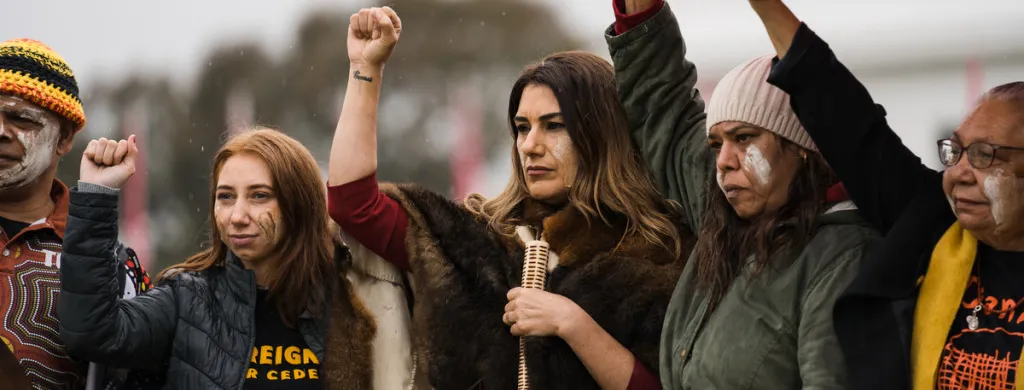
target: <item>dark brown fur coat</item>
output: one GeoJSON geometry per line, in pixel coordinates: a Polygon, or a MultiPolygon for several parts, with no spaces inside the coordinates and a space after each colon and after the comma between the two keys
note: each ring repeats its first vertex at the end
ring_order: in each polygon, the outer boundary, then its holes
{"type": "Polygon", "coordinates": [[[336,257],[339,261],[339,282],[332,300],[324,340],[324,357],[322,367],[323,388],[328,390],[373,389],[373,340],[376,334],[376,324],[371,312],[354,292],[350,282],[345,275],[351,263],[350,254],[338,234],[334,234],[336,249],[336,257]]]}
{"type": "MultiPolygon", "coordinates": [[[[438,390],[485,389],[515,389],[518,363],[518,339],[502,321],[507,291],[520,285],[523,259],[522,245],[516,238],[499,235],[461,206],[418,186],[383,184],[380,190],[401,203],[411,217],[406,242],[412,269],[414,291],[413,336],[420,376],[418,382],[428,381],[438,390]]],[[[685,259],[639,237],[623,237],[625,222],[609,226],[596,221],[589,227],[581,213],[570,207],[554,210],[538,206],[525,208],[523,218],[543,227],[542,236],[559,256],[559,266],[547,277],[548,291],[567,297],[584,309],[600,326],[634,354],[640,362],[657,375],[660,335],[665,312],[685,259]]],[[[569,346],[558,337],[529,337],[527,341],[527,359],[532,390],[563,389],[598,389],[597,384],[569,346]]],[[[693,246],[692,235],[685,232],[684,254],[693,246]]]]}

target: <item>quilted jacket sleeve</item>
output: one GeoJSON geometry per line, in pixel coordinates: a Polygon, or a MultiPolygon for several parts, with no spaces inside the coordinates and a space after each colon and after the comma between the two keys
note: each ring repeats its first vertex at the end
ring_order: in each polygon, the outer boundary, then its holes
{"type": "Polygon", "coordinates": [[[118,274],[123,266],[118,259],[118,196],[113,194],[80,192],[77,188],[71,190],[69,213],[64,240],[61,274],[61,293],[58,298],[58,314],[61,320],[60,332],[69,354],[78,358],[119,367],[155,367],[167,357],[177,318],[174,285],[165,283],[132,299],[122,299],[123,287],[118,274]]]}

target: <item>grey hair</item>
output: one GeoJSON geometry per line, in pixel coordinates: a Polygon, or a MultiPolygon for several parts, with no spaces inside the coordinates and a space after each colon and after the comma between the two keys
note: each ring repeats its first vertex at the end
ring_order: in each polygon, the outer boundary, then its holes
{"type": "Polygon", "coordinates": [[[1016,81],[997,86],[986,92],[978,101],[981,102],[993,99],[1024,104],[1024,81],[1016,81]]]}

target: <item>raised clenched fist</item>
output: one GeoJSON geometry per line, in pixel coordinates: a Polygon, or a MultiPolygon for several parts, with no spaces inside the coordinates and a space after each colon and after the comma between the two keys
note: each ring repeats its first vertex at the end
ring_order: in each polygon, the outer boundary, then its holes
{"type": "Polygon", "coordinates": [[[104,138],[90,141],[83,154],[81,163],[79,180],[90,183],[118,189],[134,174],[136,158],[138,154],[138,150],[134,134],[126,140],[115,141],[104,138]]]}
{"type": "Polygon", "coordinates": [[[351,16],[347,40],[350,63],[366,65],[373,67],[382,67],[390,56],[400,37],[402,28],[401,21],[395,11],[388,7],[374,8],[364,8],[351,16]]]}

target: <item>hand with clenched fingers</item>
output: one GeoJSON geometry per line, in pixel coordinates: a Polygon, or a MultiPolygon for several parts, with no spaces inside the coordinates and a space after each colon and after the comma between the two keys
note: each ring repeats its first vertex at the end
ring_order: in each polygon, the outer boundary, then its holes
{"type": "Polygon", "coordinates": [[[388,59],[399,41],[402,29],[401,21],[397,14],[389,7],[376,7],[362,9],[350,17],[347,42],[349,59],[352,64],[359,64],[374,67],[382,67],[388,59]]]}
{"type": "Polygon", "coordinates": [[[83,154],[81,163],[79,180],[112,188],[120,189],[124,184],[135,172],[135,164],[138,150],[134,134],[126,140],[109,140],[105,138],[90,141],[83,154]]]}

